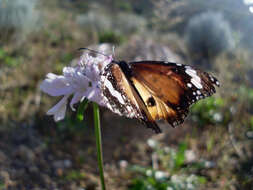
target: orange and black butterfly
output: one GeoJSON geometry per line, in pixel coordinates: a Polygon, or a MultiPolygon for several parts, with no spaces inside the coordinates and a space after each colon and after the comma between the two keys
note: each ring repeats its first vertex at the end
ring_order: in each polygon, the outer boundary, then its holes
{"type": "MultiPolygon", "coordinates": [[[[188,113],[190,105],[201,99],[210,96],[215,93],[215,86],[219,86],[219,82],[216,78],[209,74],[191,66],[169,62],[159,61],[145,61],[133,62],[117,61],[113,60],[110,64],[107,65],[102,75],[102,90],[105,97],[108,101],[108,105],[105,106],[109,108],[115,113],[130,118],[135,118],[141,121],[149,128],[153,129],[156,133],[160,133],[161,130],[156,123],[156,120],[166,120],[173,128],[183,122],[188,113]]],[[[86,48],[79,48],[88,50],[92,52],[108,56],[102,53],[86,48]]]]}
{"type": "Polygon", "coordinates": [[[182,123],[187,115],[191,104],[199,100],[212,95],[215,91],[215,86],[219,86],[218,80],[214,77],[207,73],[194,68],[191,66],[168,62],[156,61],[148,61],[132,62],[128,63],[124,61],[112,61],[106,68],[103,74],[104,80],[103,87],[103,92],[109,103],[108,107],[110,107],[113,112],[131,118],[135,118],[143,122],[148,127],[152,129],[157,133],[161,133],[161,130],[155,122],[157,120],[165,120],[173,127],[182,123]]]}

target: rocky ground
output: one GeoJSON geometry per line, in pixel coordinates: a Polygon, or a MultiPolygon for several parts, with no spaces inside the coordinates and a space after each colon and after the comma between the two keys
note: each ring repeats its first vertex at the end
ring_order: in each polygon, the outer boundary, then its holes
{"type": "MultiPolygon", "coordinates": [[[[46,189],[55,190],[59,189],[64,190],[73,190],[80,189],[92,190],[98,187],[99,181],[96,158],[95,144],[92,127],[74,131],[63,131],[52,122],[52,126],[29,126],[24,124],[19,127],[14,127],[0,131],[0,189],[17,190],[48,190],[46,189]]],[[[126,170],[126,167],[130,164],[150,165],[151,159],[151,154],[147,150],[146,140],[152,137],[159,139],[165,139],[172,144],[181,138],[184,138],[184,134],[188,129],[184,127],[183,130],[175,130],[174,135],[167,138],[168,132],[174,129],[164,128],[166,133],[156,136],[151,130],[147,129],[137,122],[133,120],[129,120],[113,115],[107,111],[103,111],[102,115],[103,133],[103,142],[106,184],[113,189],[126,189],[132,178],[126,170]],[[111,123],[112,119],[115,122],[111,123]]]]}

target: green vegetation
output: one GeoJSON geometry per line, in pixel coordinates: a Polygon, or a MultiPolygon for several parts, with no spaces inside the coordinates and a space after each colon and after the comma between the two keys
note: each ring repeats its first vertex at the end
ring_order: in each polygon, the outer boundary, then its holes
{"type": "Polygon", "coordinates": [[[119,45],[120,44],[124,42],[124,38],[123,36],[112,31],[107,31],[103,33],[100,33],[99,36],[99,43],[110,43],[119,45]]]}
{"type": "Polygon", "coordinates": [[[203,13],[192,18],[189,22],[188,26],[186,30],[186,41],[188,48],[190,52],[206,59],[215,57],[221,53],[232,48],[234,45],[234,40],[232,36],[232,32],[230,27],[227,21],[225,21],[222,15],[217,13],[211,12],[206,12],[208,13],[203,13]]]}
{"type": "Polygon", "coordinates": [[[187,163],[185,156],[186,152],[187,145],[184,143],[180,144],[177,150],[169,147],[162,147],[159,143],[155,143],[153,155],[158,155],[158,161],[162,164],[160,164],[163,169],[163,171],[156,169],[148,168],[144,168],[139,166],[135,166],[131,168],[132,171],[142,176],[135,178],[130,186],[129,190],[142,190],[146,189],[159,190],[192,190],[197,189],[206,182],[206,178],[203,176],[199,176],[191,173],[194,171],[200,170],[206,167],[203,162],[187,163]]]}
{"type": "Polygon", "coordinates": [[[224,99],[220,98],[217,98],[211,97],[204,100],[202,100],[193,106],[191,110],[192,115],[192,119],[195,121],[197,121],[200,126],[205,126],[209,124],[213,124],[211,125],[218,124],[222,124],[226,125],[227,116],[228,116],[226,112],[229,112],[225,110],[225,103],[224,99]]]}
{"type": "Polygon", "coordinates": [[[27,0],[11,0],[13,1],[5,0],[0,0],[0,38],[1,44],[0,45],[4,45],[2,43],[6,43],[15,38],[15,40],[19,42],[23,40],[27,35],[36,30],[40,27],[39,24],[40,16],[39,12],[36,8],[38,0],[25,1],[27,0]]]}
{"type": "Polygon", "coordinates": [[[73,171],[69,171],[68,173],[64,178],[65,180],[70,181],[77,180],[81,180],[85,178],[85,173],[83,172],[78,171],[80,170],[71,170],[73,171]]]}
{"type": "Polygon", "coordinates": [[[16,58],[11,55],[9,54],[11,53],[6,52],[4,49],[0,48],[0,66],[8,66],[10,67],[19,66],[17,65],[21,63],[21,58],[16,58]]]}

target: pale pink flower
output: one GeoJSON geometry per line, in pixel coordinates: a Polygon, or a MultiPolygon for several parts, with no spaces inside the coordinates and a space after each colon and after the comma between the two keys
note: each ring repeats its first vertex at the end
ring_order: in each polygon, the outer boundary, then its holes
{"type": "Polygon", "coordinates": [[[57,75],[52,73],[48,73],[45,80],[41,83],[40,89],[44,92],[52,96],[63,96],[63,98],[53,107],[46,113],[49,115],[53,115],[55,121],[62,120],[65,116],[68,100],[68,98],[73,94],[70,104],[71,109],[75,112],[74,104],[78,103],[86,98],[92,101],[97,103],[102,106],[106,105],[107,101],[103,94],[101,90],[101,74],[106,66],[112,61],[112,56],[97,55],[97,57],[93,57],[86,53],[81,56],[77,67],[63,67],[63,75],[57,75]]]}

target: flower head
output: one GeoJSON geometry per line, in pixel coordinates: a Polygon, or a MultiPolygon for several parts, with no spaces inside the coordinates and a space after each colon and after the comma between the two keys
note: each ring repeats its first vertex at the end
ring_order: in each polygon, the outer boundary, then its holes
{"type": "Polygon", "coordinates": [[[40,89],[44,92],[52,96],[63,96],[63,98],[53,107],[46,113],[49,115],[53,115],[55,121],[59,121],[65,117],[66,110],[68,99],[71,95],[72,97],[70,104],[71,109],[75,111],[74,104],[78,103],[86,98],[92,101],[97,103],[102,106],[106,106],[107,99],[103,95],[101,88],[102,81],[101,80],[101,75],[104,69],[112,60],[112,56],[97,55],[97,57],[93,57],[86,53],[81,56],[77,66],[73,67],[63,67],[63,75],[58,75],[51,73],[47,74],[46,79],[41,83],[40,89]]]}

